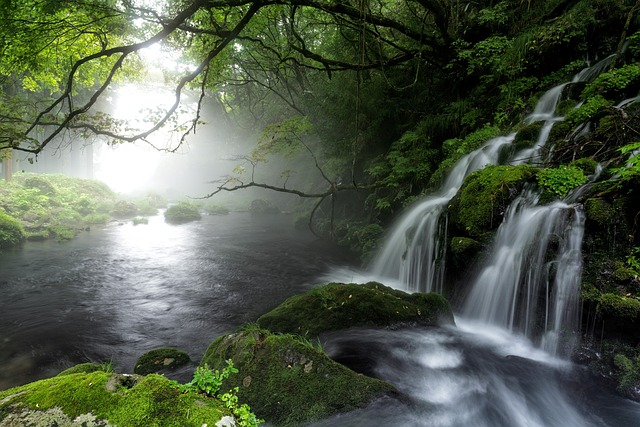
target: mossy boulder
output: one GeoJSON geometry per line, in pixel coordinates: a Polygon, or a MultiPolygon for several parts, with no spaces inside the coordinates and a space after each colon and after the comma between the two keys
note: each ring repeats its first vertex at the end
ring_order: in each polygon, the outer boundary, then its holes
{"type": "Polygon", "coordinates": [[[489,233],[500,225],[507,208],[516,197],[520,194],[526,183],[534,180],[538,169],[529,165],[519,165],[517,166],[488,166],[469,175],[449,206],[453,222],[459,230],[465,232],[471,237],[478,239],[486,238],[489,233]]]}
{"type": "Polygon", "coordinates": [[[96,371],[89,373],[79,373],[64,375],[27,384],[0,392],[0,427],[41,425],[46,426],[104,426],[151,427],[201,427],[205,425],[213,426],[229,413],[219,400],[205,397],[193,392],[181,393],[170,380],[155,374],[141,377],[96,371]]]}
{"type": "Polygon", "coordinates": [[[158,373],[168,370],[172,370],[185,365],[189,363],[191,360],[188,354],[178,349],[172,348],[160,348],[149,351],[138,358],[135,364],[134,373],[141,375],[146,375],[152,373],[158,373]]]}
{"type": "Polygon", "coordinates": [[[362,285],[356,284],[331,283],[314,289],[307,293],[291,297],[273,310],[260,317],[257,322],[261,327],[274,332],[291,333],[314,337],[323,332],[345,329],[351,327],[384,327],[402,323],[426,325],[453,324],[454,320],[450,305],[442,295],[431,293],[420,293],[410,294],[373,282],[362,285]]]}
{"type": "Polygon", "coordinates": [[[451,258],[455,266],[459,269],[465,269],[471,266],[473,262],[483,247],[481,243],[476,240],[466,237],[453,237],[450,242],[449,246],[450,250],[451,258]]]}
{"type": "Polygon", "coordinates": [[[81,363],[71,367],[59,373],[58,376],[70,375],[80,373],[90,373],[94,372],[99,371],[107,372],[106,365],[89,362],[81,363]]]}
{"type": "Polygon", "coordinates": [[[275,334],[264,330],[254,329],[220,337],[210,344],[202,360],[202,365],[206,364],[213,369],[224,369],[227,360],[231,358],[238,373],[227,378],[221,386],[221,391],[238,387],[237,394],[240,402],[249,404],[255,414],[274,426],[297,426],[325,418],[332,415],[364,407],[376,399],[384,396],[398,394],[393,386],[385,382],[359,374],[332,360],[320,349],[307,340],[292,334],[275,334]]]}
{"type": "Polygon", "coordinates": [[[0,209],[0,250],[9,248],[17,245],[27,238],[24,229],[20,222],[0,209]]]}
{"type": "Polygon", "coordinates": [[[164,213],[165,221],[169,223],[175,224],[179,224],[194,221],[200,220],[201,216],[198,207],[193,204],[186,202],[181,202],[171,206],[170,205],[164,213]]]}

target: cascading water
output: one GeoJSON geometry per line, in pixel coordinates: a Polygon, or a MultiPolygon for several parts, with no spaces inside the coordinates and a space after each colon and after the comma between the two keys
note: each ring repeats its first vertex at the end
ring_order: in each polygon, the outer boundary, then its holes
{"type": "Polygon", "coordinates": [[[529,337],[540,336],[545,348],[552,354],[557,354],[560,332],[574,329],[578,320],[577,305],[581,266],[580,259],[584,220],[580,207],[558,202],[543,206],[537,206],[537,197],[531,192],[525,192],[510,206],[503,223],[499,228],[487,262],[472,286],[462,313],[465,317],[520,332],[529,337]]]}
{"type": "Polygon", "coordinates": [[[467,175],[488,165],[497,163],[501,148],[513,141],[515,134],[491,139],[481,147],[459,161],[449,175],[441,191],[425,199],[409,210],[388,238],[385,246],[373,262],[372,272],[375,276],[387,278],[400,283],[408,290],[415,292],[443,292],[443,284],[447,226],[445,213],[447,204],[455,196],[467,175]]]}
{"type": "MultiPolygon", "coordinates": [[[[562,328],[574,329],[577,316],[578,292],[580,277],[580,252],[584,220],[580,207],[560,202],[544,206],[538,206],[535,192],[527,192],[519,197],[508,210],[486,262],[471,289],[462,314],[478,321],[493,324],[534,337],[553,354],[558,351],[558,341],[562,328]],[[547,259],[554,252],[554,257],[547,259]]],[[[513,141],[515,135],[492,140],[459,161],[440,191],[418,203],[401,218],[372,264],[372,272],[375,276],[394,280],[408,291],[443,292],[447,227],[446,206],[457,192],[468,174],[487,165],[497,163],[501,147],[513,141]]],[[[510,164],[539,163],[541,149],[546,144],[553,125],[564,118],[555,116],[556,107],[564,89],[568,84],[592,79],[606,67],[612,57],[608,57],[595,65],[580,72],[571,81],[552,88],[541,97],[533,112],[524,120],[526,124],[545,121],[534,146],[520,151],[513,156],[510,164]]]]}
{"type": "MultiPolygon", "coordinates": [[[[578,321],[578,293],[581,270],[581,248],[585,217],[580,207],[564,200],[541,206],[534,188],[524,191],[507,210],[486,259],[469,291],[463,311],[456,318],[456,328],[402,328],[398,330],[358,329],[336,332],[336,336],[323,338],[323,345],[329,355],[337,360],[355,360],[371,374],[392,383],[409,399],[406,407],[384,399],[363,411],[355,411],[316,423],[313,427],[398,425],[413,427],[609,427],[640,425],[640,405],[617,398],[609,398],[601,385],[565,360],[556,356],[571,345],[572,332],[578,321]]],[[[446,205],[457,193],[468,173],[496,162],[502,147],[515,139],[512,135],[492,140],[460,161],[441,190],[416,204],[397,223],[364,280],[378,280],[411,291],[442,291],[447,227],[446,205]]],[[[562,89],[563,84],[544,96],[527,122],[545,121],[534,147],[516,153],[510,164],[539,162],[553,124],[562,119],[554,114],[562,89]]],[[[344,280],[354,280],[354,272],[342,270],[338,273],[344,280]]],[[[592,78],[592,73],[585,72],[580,75],[592,78]]]]}

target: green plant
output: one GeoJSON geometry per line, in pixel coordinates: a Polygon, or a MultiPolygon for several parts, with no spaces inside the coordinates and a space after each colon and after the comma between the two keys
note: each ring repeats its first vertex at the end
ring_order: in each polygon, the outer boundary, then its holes
{"type": "Polygon", "coordinates": [[[195,370],[193,378],[190,382],[179,386],[180,391],[185,392],[193,391],[198,393],[202,393],[208,396],[212,397],[216,396],[223,381],[229,377],[231,373],[237,373],[238,371],[233,365],[232,359],[227,359],[227,366],[222,371],[216,370],[211,370],[207,364],[199,367],[195,370]]]}
{"type": "Polygon", "coordinates": [[[185,202],[181,202],[171,206],[165,211],[164,216],[166,221],[172,223],[182,223],[201,219],[201,216],[199,212],[198,207],[191,203],[185,202]]]}
{"type": "Polygon", "coordinates": [[[636,357],[635,359],[631,359],[622,354],[616,354],[614,358],[614,362],[621,372],[618,378],[618,389],[622,392],[626,392],[635,387],[640,386],[640,357],[636,357]]]}
{"type": "Polygon", "coordinates": [[[582,93],[583,98],[588,98],[598,94],[609,98],[613,98],[619,96],[628,87],[637,83],[640,78],[640,64],[633,63],[601,74],[591,83],[586,86],[582,93]]]}
{"type": "Polygon", "coordinates": [[[611,106],[613,102],[606,99],[600,95],[596,95],[589,98],[578,108],[573,109],[565,116],[565,121],[574,127],[579,125],[592,119],[599,113],[611,106]]]}
{"type": "Polygon", "coordinates": [[[640,275],[640,247],[634,247],[627,256],[626,261],[628,267],[635,273],[636,277],[640,275]]]}
{"type": "Polygon", "coordinates": [[[237,424],[242,427],[253,427],[258,426],[265,421],[258,418],[251,410],[249,406],[245,403],[241,404],[238,403],[238,398],[237,394],[239,390],[239,386],[232,389],[232,390],[219,396],[220,400],[224,402],[226,407],[234,414],[237,424]]]}
{"type": "Polygon", "coordinates": [[[0,249],[7,248],[17,245],[24,240],[26,236],[23,227],[16,219],[5,213],[0,208],[0,249]]]}
{"type": "Polygon", "coordinates": [[[258,419],[247,404],[239,404],[237,395],[238,391],[237,387],[224,394],[219,394],[220,388],[223,382],[233,373],[238,373],[238,369],[235,368],[231,359],[226,360],[227,366],[221,370],[211,370],[207,364],[198,367],[194,373],[193,379],[188,383],[182,385],[175,382],[172,383],[183,393],[194,392],[204,394],[210,397],[218,397],[234,415],[239,426],[246,427],[255,427],[265,421],[258,419]]]}
{"type": "Polygon", "coordinates": [[[626,161],[625,166],[612,169],[612,172],[618,176],[618,185],[621,185],[635,179],[640,179],[640,142],[635,142],[619,148],[618,151],[623,155],[627,155],[631,154],[630,158],[626,161]]]}
{"type": "Polygon", "coordinates": [[[584,184],[587,180],[583,170],[573,166],[567,166],[563,165],[557,168],[550,168],[541,170],[537,175],[537,181],[540,187],[546,192],[548,192],[559,198],[566,196],[570,191],[584,184]]]}

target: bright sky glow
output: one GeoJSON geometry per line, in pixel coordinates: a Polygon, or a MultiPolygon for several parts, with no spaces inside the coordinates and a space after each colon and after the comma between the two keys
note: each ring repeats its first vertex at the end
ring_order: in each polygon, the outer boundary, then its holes
{"type": "MultiPolygon", "coordinates": [[[[96,154],[95,177],[105,182],[116,192],[125,193],[147,190],[153,188],[153,178],[156,173],[161,173],[157,170],[163,159],[174,154],[160,152],[142,141],[137,143],[124,143],[111,147],[104,145],[96,154]]],[[[153,122],[146,122],[142,119],[149,114],[149,110],[166,109],[175,101],[173,93],[161,85],[142,85],[130,84],[125,85],[116,92],[112,98],[113,108],[112,114],[114,118],[128,120],[131,126],[140,130],[153,126],[153,122]]],[[[172,134],[161,129],[147,138],[157,148],[168,148],[177,143],[178,134],[172,134]]]]}

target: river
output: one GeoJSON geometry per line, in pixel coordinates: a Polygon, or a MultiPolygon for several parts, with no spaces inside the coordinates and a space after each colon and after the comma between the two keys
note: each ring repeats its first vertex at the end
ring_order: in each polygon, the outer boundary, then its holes
{"type": "MultiPolygon", "coordinates": [[[[114,222],[91,230],[68,242],[27,242],[22,248],[0,255],[0,389],[51,376],[79,362],[111,360],[116,371],[131,372],[138,356],[151,349],[170,346],[185,350],[197,362],[212,339],[254,320],[289,296],[306,291],[315,284],[333,277],[345,281],[360,280],[357,270],[341,268],[354,263],[346,255],[318,241],[309,232],[292,229],[290,216],[255,217],[244,213],[225,216],[207,216],[200,221],[176,226],[166,224],[161,216],[151,217],[148,226],[114,222]]],[[[609,392],[581,368],[556,358],[505,331],[457,318],[458,327],[387,330],[356,329],[323,335],[323,346],[329,355],[355,369],[392,382],[407,397],[401,400],[383,399],[366,408],[316,423],[313,427],[397,426],[454,427],[625,427],[640,426],[640,405],[609,392]]]]}
{"type": "Polygon", "coordinates": [[[253,321],[291,295],[306,291],[329,266],[348,261],[345,255],[319,241],[307,230],[294,230],[291,216],[279,215],[254,217],[246,212],[222,216],[206,216],[200,221],[179,225],[166,224],[161,215],[151,217],[148,224],[112,223],[81,234],[72,241],[26,242],[21,249],[0,254],[0,390],[49,376],[78,363],[111,360],[116,369],[131,373],[137,357],[157,347],[176,347],[188,352],[197,363],[211,341],[245,323],[253,321]]]}

